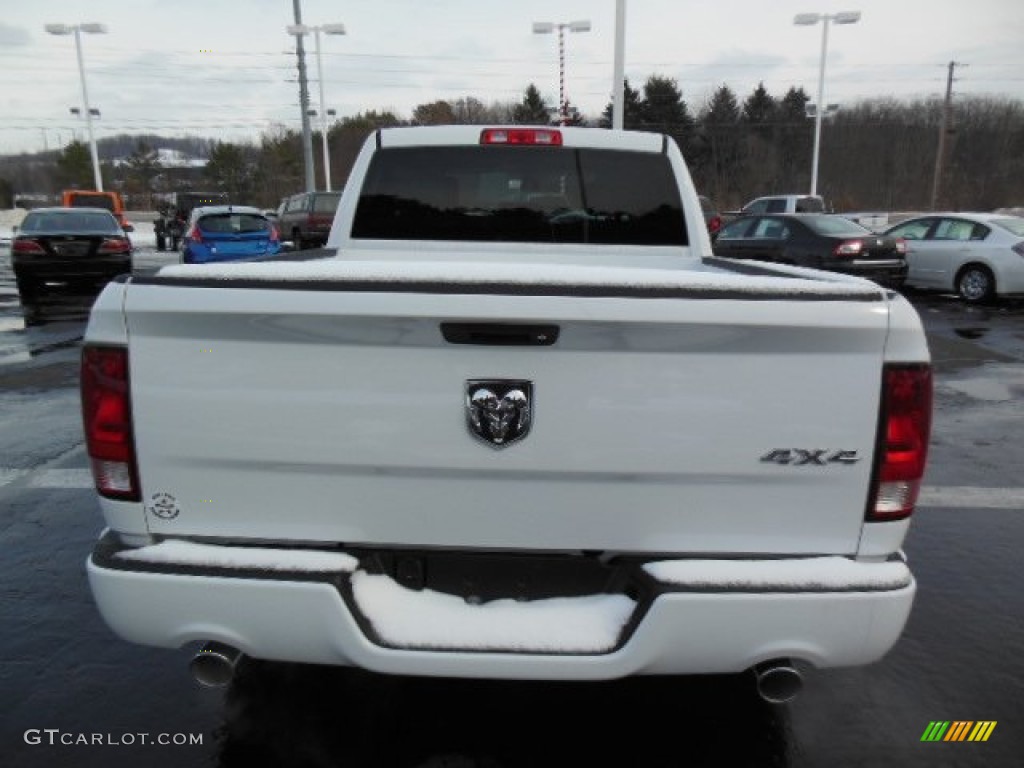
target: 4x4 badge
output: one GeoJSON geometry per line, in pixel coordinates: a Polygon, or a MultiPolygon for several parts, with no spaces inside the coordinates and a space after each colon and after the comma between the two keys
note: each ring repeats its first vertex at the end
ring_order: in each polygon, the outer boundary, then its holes
{"type": "Polygon", "coordinates": [[[533,409],[533,383],[527,380],[468,380],[465,384],[465,404],[467,425],[471,434],[495,448],[502,448],[525,437],[531,429],[533,409]]]}

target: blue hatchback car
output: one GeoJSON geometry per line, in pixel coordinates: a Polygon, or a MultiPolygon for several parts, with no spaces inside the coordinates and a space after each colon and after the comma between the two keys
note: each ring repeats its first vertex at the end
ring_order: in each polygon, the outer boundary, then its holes
{"type": "Polygon", "coordinates": [[[185,237],[182,242],[182,263],[193,264],[264,258],[278,253],[281,249],[280,235],[277,228],[261,209],[248,206],[219,205],[199,207],[193,210],[185,237]]]}

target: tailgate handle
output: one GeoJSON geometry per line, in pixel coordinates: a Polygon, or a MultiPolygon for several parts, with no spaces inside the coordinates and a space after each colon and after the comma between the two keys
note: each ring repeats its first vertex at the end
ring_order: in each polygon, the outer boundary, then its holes
{"type": "Polygon", "coordinates": [[[557,341],[560,331],[559,326],[551,324],[470,323],[460,323],[442,322],[441,326],[442,334],[447,342],[454,344],[493,346],[551,346],[557,341]]]}

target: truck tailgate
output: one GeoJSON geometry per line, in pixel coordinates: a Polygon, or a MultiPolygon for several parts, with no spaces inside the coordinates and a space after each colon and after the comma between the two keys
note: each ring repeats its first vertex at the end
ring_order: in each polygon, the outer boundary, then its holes
{"type": "Polygon", "coordinates": [[[888,314],[880,291],[866,297],[673,297],[474,292],[163,286],[132,282],[125,293],[135,439],[149,530],[161,535],[400,546],[689,553],[855,553],[861,532],[872,466],[888,314]],[[532,396],[530,432],[501,449],[472,434],[467,413],[467,381],[529,381],[532,396]],[[557,327],[557,340],[549,344],[498,345],[488,334],[460,344],[444,339],[442,322],[487,328],[514,323],[557,327]]]}

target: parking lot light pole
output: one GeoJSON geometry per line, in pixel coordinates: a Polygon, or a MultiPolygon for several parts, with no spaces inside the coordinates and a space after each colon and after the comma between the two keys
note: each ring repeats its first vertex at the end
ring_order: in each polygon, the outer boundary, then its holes
{"type": "MultiPolygon", "coordinates": [[[[303,24],[288,25],[287,29],[288,33],[297,37],[308,34],[313,33],[315,38],[315,50],[317,63],[319,90],[319,112],[322,140],[322,148],[324,169],[325,189],[331,191],[330,163],[327,133],[327,117],[330,111],[325,108],[324,97],[324,85],[321,49],[321,32],[331,35],[346,35],[344,24],[334,23],[314,26],[303,24]]],[[[309,110],[305,110],[307,115],[316,114],[309,110]]]]}
{"type": "Polygon", "coordinates": [[[92,34],[104,34],[108,31],[105,25],[97,23],[84,23],[76,25],[56,24],[46,24],[45,29],[47,33],[55,35],[66,35],[73,34],[75,38],[77,56],[83,99],[83,108],[82,113],[85,117],[93,169],[95,189],[99,191],[103,191],[103,186],[97,148],[93,130],[92,121],[93,115],[99,113],[90,108],[81,43],[81,32],[92,34]]]}
{"type": "Polygon", "coordinates": [[[550,34],[557,28],[559,40],[559,123],[564,126],[568,120],[567,102],[565,92],[565,52],[564,33],[567,28],[571,32],[585,32],[591,30],[591,24],[589,20],[578,20],[564,23],[538,22],[533,23],[533,33],[538,34],[550,34]]]}
{"type": "Polygon", "coordinates": [[[817,107],[815,115],[815,127],[810,194],[817,195],[817,186],[822,120],[824,112],[824,84],[827,52],[828,30],[829,22],[833,20],[837,24],[853,24],[860,20],[862,14],[858,11],[852,11],[833,14],[802,13],[795,16],[794,21],[795,25],[810,26],[822,21],[822,36],[817,98],[817,107]]]}

